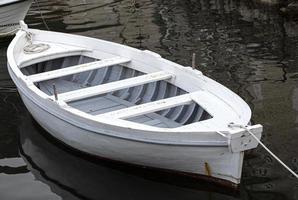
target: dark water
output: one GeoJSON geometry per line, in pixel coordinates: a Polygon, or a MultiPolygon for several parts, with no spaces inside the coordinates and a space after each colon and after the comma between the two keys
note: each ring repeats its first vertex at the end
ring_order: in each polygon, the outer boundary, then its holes
{"type": "MultiPolygon", "coordinates": [[[[154,51],[169,59],[184,65],[190,65],[193,51],[197,54],[198,67],[202,72],[233,90],[248,102],[253,111],[252,122],[264,124],[263,142],[293,169],[298,173],[298,10],[287,8],[285,13],[280,10],[281,5],[272,6],[259,4],[254,1],[237,0],[137,0],[136,8],[132,6],[132,0],[70,0],[66,1],[50,0],[39,0],[39,6],[34,2],[25,20],[31,28],[45,29],[38,10],[41,10],[50,30],[59,31],[95,37],[117,42],[143,49],[154,51]]],[[[41,199],[213,199],[292,199],[298,199],[298,181],[287,172],[260,147],[247,153],[244,162],[242,183],[238,191],[231,191],[211,184],[170,175],[166,175],[141,169],[135,169],[85,157],[64,147],[52,139],[33,121],[21,102],[14,85],[10,79],[6,67],[6,48],[10,41],[9,40],[0,42],[0,168],[0,200],[28,199],[32,200],[41,199]]]]}

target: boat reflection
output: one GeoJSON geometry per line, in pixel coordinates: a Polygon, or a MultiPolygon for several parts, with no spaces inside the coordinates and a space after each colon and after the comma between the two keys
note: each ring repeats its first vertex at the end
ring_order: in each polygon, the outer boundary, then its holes
{"type": "Polygon", "coordinates": [[[41,181],[49,185],[52,191],[60,196],[64,199],[154,199],[158,198],[163,199],[198,199],[198,197],[212,199],[237,199],[238,191],[216,186],[206,182],[172,174],[167,174],[143,168],[129,166],[105,160],[96,159],[89,156],[73,150],[58,142],[37,124],[29,114],[26,114],[20,127],[20,135],[19,139],[20,145],[20,154],[27,164],[29,169],[38,181],[41,181]]]}

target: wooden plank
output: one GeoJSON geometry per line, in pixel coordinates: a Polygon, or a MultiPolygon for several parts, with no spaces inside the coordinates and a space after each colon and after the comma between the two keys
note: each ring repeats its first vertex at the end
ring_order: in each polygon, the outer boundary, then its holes
{"type": "MultiPolygon", "coordinates": [[[[177,127],[181,126],[180,124],[176,122],[162,116],[156,113],[150,113],[145,115],[133,117],[131,118],[127,118],[126,120],[134,122],[137,122],[137,121],[133,120],[137,118],[143,118],[141,117],[145,116],[149,118],[150,118],[150,120],[154,119],[158,119],[159,120],[163,123],[167,124],[167,126],[172,127],[177,127]]],[[[132,103],[125,100],[119,98],[109,94],[105,96],[106,97],[116,102],[118,102],[123,105],[127,105],[125,106],[128,107],[134,106],[136,105],[132,103]]],[[[143,123],[144,125],[144,122],[138,122],[139,123],[143,123]]]]}
{"type": "Polygon", "coordinates": [[[113,58],[105,59],[98,61],[92,62],[65,68],[60,69],[47,72],[45,72],[28,76],[28,79],[32,81],[33,82],[38,82],[48,80],[65,76],[79,73],[83,72],[97,69],[114,65],[126,63],[130,61],[129,59],[120,57],[115,57],[113,58]]]}
{"type": "MultiPolygon", "coordinates": [[[[156,113],[148,113],[150,114],[142,115],[148,117],[152,119],[157,119],[171,127],[176,127],[180,126],[180,124],[176,122],[166,118],[156,113]]],[[[110,99],[121,104],[126,106],[127,107],[135,106],[134,104],[123,99],[116,97],[112,95],[109,94],[105,96],[105,97],[110,99]]],[[[133,119],[136,119],[132,117],[127,119],[126,120],[134,122],[133,119]]],[[[140,116],[135,116],[138,117],[142,117],[140,116]]]]}
{"type": "MultiPolygon", "coordinates": [[[[154,119],[151,118],[145,115],[141,115],[143,116],[139,116],[127,119],[127,120],[138,123],[143,123],[154,120],[154,119]]],[[[159,121],[160,123],[160,120],[159,121]]]]}
{"type": "Polygon", "coordinates": [[[191,117],[195,111],[196,107],[197,104],[193,103],[194,104],[189,105],[186,112],[179,121],[181,124],[184,124],[189,121],[191,117]]]}
{"type": "Polygon", "coordinates": [[[142,115],[159,111],[165,109],[171,108],[177,106],[188,104],[192,102],[191,94],[186,94],[182,95],[165,99],[152,102],[139,105],[111,112],[100,115],[97,116],[100,117],[108,117],[122,119],[129,118],[142,115]]]}
{"type": "Polygon", "coordinates": [[[74,91],[63,93],[58,95],[60,101],[61,100],[67,102],[75,101],[81,99],[88,98],[94,96],[111,92],[127,88],[145,84],[152,82],[163,80],[165,80],[173,77],[173,75],[167,72],[162,71],[139,76],[131,78],[113,82],[108,83],[91,87],[80,89],[74,91]]]}
{"type": "Polygon", "coordinates": [[[80,101],[80,104],[74,104],[70,103],[69,105],[84,112],[91,113],[96,111],[99,110],[115,106],[119,105],[119,103],[113,101],[105,97],[99,97],[95,98],[87,99],[80,101]]]}
{"type": "Polygon", "coordinates": [[[52,95],[53,93],[53,84],[55,84],[57,89],[57,92],[60,93],[67,92],[73,90],[79,89],[82,88],[81,84],[64,80],[54,80],[56,81],[49,80],[51,81],[44,82],[39,84],[40,89],[45,92],[49,95],[52,95]]]}
{"type": "Polygon", "coordinates": [[[125,105],[120,104],[115,106],[105,108],[95,111],[89,114],[91,114],[95,116],[109,112],[112,112],[116,110],[127,108],[125,105]]]}

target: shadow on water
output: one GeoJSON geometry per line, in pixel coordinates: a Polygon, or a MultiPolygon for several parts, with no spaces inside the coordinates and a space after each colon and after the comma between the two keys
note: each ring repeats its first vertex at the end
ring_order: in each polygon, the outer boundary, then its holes
{"type": "MultiPolygon", "coordinates": [[[[138,6],[133,7],[130,0],[70,0],[66,1],[54,0],[41,0],[33,4],[26,18],[26,22],[33,28],[45,29],[41,16],[40,11],[51,30],[72,33],[104,39],[156,52],[169,59],[184,65],[189,65],[192,53],[197,53],[198,69],[208,76],[223,84],[237,93],[249,104],[253,111],[252,122],[264,124],[263,142],[294,170],[298,173],[298,135],[298,5],[289,7],[284,4],[269,5],[258,3],[262,0],[218,0],[214,1],[204,0],[138,0],[138,6]]],[[[291,176],[260,147],[245,153],[241,189],[235,193],[209,184],[144,170],[121,166],[88,158],[72,151],[56,142],[28,117],[14,85],[10,79],[6,67],[6,50],[10,39],[0,40],[0,123],[0,199],[97,199],[101,197],[105,199],[193,199],[197,198],[212,199],[272,199],[293,200],[298,198],[298,184],[296,179],[291,176]],[[24,161],[19,156],[19,148],[24,161]]]]}

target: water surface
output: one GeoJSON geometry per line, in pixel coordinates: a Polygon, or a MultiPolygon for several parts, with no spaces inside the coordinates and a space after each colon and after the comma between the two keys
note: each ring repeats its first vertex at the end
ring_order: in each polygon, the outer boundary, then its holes
{"type": "MultiPolygon", "coordinates": [[[[41,13],[50,30],[65,32],[109,40],[142,49],[148,49],[158,53],[168,59],[186,66],[191,64],[191,56],[194,51],[197,55],[198,69],[208,76],[223,84],[241,96],[250,106],[253,112],[252,122],[264,124],[263,142],[293,169],[298,173],[298,15],[293,11],[281,12],[280,5],[272,6],[259,4],[255,1],[237,0],[218,0],[214,1],[202,0],[138,0],[134,7],[131,0],[70,0],[66,1],[50,0],[41,0],[33,4],[26,18],[26,22],[33,28],[46,29],[42,21],[41,13]]],[[[244,162],[242,183],[239,190],[235,192],[206,183],[135,169],[115,165],[107,162],[93,160],[68,149],[54,140],[34,122],[24,107],[6,69],[6,49],[10,40],[6,39],[0,42],[0,164],[0,199],[175,199],[283,199],[298,200],[298,182],[260,147],[246,153],[244,162]]]]}

